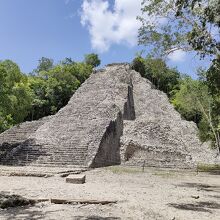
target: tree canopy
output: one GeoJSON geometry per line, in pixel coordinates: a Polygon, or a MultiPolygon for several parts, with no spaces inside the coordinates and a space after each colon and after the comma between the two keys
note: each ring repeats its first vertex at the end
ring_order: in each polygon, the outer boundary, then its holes
{"type": "Polygon", "coordinates": [[[10,60],[0,61],[0,132],[5,130],[14,125],[27,120],[35,120],[48,115],[54,114],[61,108],[66,105],[73,94],[84,81],[89,77],[92,72],[92,68],[100,63],[99,57],[95,54],[85,56],[96,58],[89,61],[79,62],[75,62],[70,58],[66,58],[57,64],[54,64],[53,60],[49,58],[43,57],[40,59],[37,67],[30,75],[26,75],[21,72],[17,64],[10,60]]]}
{"type": "Polygon", "coordinates": [[[92,71],[92,67],[84,63],[77,63],[73,62],[72,64],[58,64],[48,71],[41,71],[38,76],[33,76],[29,78],[29,83],[32,90],[34,94],[34,99],[32,105],[32,111],[29,115],[29,119],[37,119],[46,115],[54,114],[61,108],[66,105],[70,98],[77,89],[89,76],[92,71]]]}
{"type": "Polygon", "coordinates": [[[141,28],[139,30],[139,44],[147,46],[151,49],[151,55],[158,57],[163,57],[178,50],[187,51],[195,51],[201,58],[208,57],[213,61],[210,67],[203,76],[203,81],[201,85],[200,82],[187,80],[180,86],[180,90],[175,96],[174,103],[180,112],[187,117],[192,114],[200,115],[203,123],[202,127],[206,129],[207,133],[211,132],[216,145],[220,149],[220,79],[220,15],[220,0],[149,0],[142,0],[142,13],[138,18],[142,24],[141,28]],[[189,99],[190,101],[197,100],[196,109],[191,107],[184,101],[189,99]],[[204,101],[197,101],[202,99],[201,98],[200,94],[204,95],[206,102],[205,107],[202,108],[204,101]],[[208,108],[208,112],[204,110],[208,108]],[[198,90],[198,84],[200,88],[198,90]]]}
{"type": "Polygon", "coordinates": [[[99,59],[97,54],[92,53],[90,54],[86,54],[85,57],[85,63],[92,66],[92,67],[96,67],[100,65],[101,62],[100,59],[99,59]]]}
{"type": "Polygon", "coordinates": [[[152,47],[153,52],[160,56],[165,54],[169,54],[177,50],[191,51],[195,51],[203,57],[207,55],[216,56],[219,52],[220,47],[219,30],[220,18],[219,20],[220,6],[220,0],[149,0],[142,0],[142,14],[138,18],[143,23],[139,31],[139,43],[145,45],[152,47]]]}
{"type": "Polygon", "coordinates": [[[142,76],[150,80],[156,87],[156,88],[161,90],[168,94],[168,96],[170,96],[173,90],[179,85],[180,75],[180,74],[176,69],[168,67],[163,59],[159,58],[154,58],[150,56],[147,56],[146,59],[143,58],[139,56],[133,60],[132,65],[133,69],[141,73],[142,76]]]}
{"type": "Polygon", "coordinates": [[[14,124],[22,122],[28,114],[32,100],[32,92],[29,87],[28,82],[28,77],[22,74],[17,64],[9,60],[5,60],[0,62],[0,82],[1,80],[0,89],[0,131],[2,131],[14,124]]]}

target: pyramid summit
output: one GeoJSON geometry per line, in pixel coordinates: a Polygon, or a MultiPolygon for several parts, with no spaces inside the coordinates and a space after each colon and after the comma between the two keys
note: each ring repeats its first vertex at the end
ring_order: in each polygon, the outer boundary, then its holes
{"type": "Polygon", "coordinates": [[[101,70],[96,71],[85,81],[72,97],[67,105],[56,114],[37,121],[26,122],[16,126],[0,134],[0,147],[1,151],[0,160],[0,164],[6,165],[68,166],[91,167],[98,167],[121,164],[134,165],[140,166],[144,163],[149,166],[164,167],[193,168],[199,163],[220,163],[219,157],[215,157],[216,152],[208,148],[207,143],[201,143],[198,137],[198,129],[194,123],[183,120],[180,115],[169,102],[168,97],[162,92],[154,88],[153,84],[130,68],[129,64],[112,64],[101,70]]]}

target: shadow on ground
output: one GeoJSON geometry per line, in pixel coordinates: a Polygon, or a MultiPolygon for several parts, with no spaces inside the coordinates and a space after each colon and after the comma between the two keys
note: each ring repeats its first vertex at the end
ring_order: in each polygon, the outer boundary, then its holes
{"type": "Polygon", "coordinates": [[[206,184],[194,183],[182,183],[184,184],[177,185],[175,186],[182,187],[197,188],[198,191],[203,190],[201,191],[214,192],[220,193],[220,185],[210,185],[206,184]]]}
{"type": "Polygon", "coordinates": [[[77,216],[73,219],[80,220],[121,220],[121,218],[115,217],[107,217],[93,216],[84,217],[82,216],[77,216]]]}
{"type": "Polygon", "coordinates": [[[195,203],[171,203],[167,204],[171,207],[172,207],[183,210],[187,210],[201,212],[207,212],[211,213],[213,212],[209,209],[220,209],[220,204],[215,202],[197,202],[195,203]]]}
{"type": "MultiPolygon", "coordinates": [[[[5,209],[0,211],[0,219],[9,220],[13,220],[18,219],[18,220],[23,219],[32,220],[30,219],[40,220],[44,219],[47,215],[53,212],[57,212],[57,210],[55,211],[48,211],[44,212],[40,210],[33,210],[31,206],[24,206],[26,207],[21,207],[11,208],[5,209]]],[[[110,217],[92,216],[76,216],[72,218],[75,220],[121,220],[121,218],[117,217],[110,217]]]]}
{"type": "Polygon", "coordinates": [[[220,195],[209,195],[209,197],[220,199],[220,195]]]}
{"type": "Polygon", "coordinates": [[[1,210],[0,215],[0,219],[8,220],[21,219],[36,219],[34,220],[44,219],[42,218],[46,215],[43,212],[34,210],[33,209],[32,211],[30,206],[26,206],[24,207],[8,208],[9,209],[1,210]]]}
{"type": "Polygon", "coordinates": [[[40,204],[36,204],[38,205],[32,206],[30,205],[18,207],[13,207],[5,209],[0,210],[0,219],[9,220],[16,220],[14,219],[22,220],[20,219],[27,220],[33,220],[31,219],[37,220],[41,220],[45,218],[45,216],[49,215],[54,212],[57,212],[57,210],[53,211],[54,210],[49,211],[45,211],[41,210],[42,206],[40,204]]]}
{"type": "Polygon", "coordinates": [[[220,175],[220,170],[215,170],[207,172],[208,174],[213,175],[220,175]]]}

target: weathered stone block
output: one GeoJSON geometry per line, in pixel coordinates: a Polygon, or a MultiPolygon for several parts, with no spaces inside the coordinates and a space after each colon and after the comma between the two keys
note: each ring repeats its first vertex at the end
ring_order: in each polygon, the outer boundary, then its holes
{"type": "Polygon", "coordinates": [[[73,175],[69,175],[66,179],[67,184],[68,183],[79,184],[84,184],[85,183],[86,175],[81,174],[79,175],[75,175],[77,174],[73,175]]]}

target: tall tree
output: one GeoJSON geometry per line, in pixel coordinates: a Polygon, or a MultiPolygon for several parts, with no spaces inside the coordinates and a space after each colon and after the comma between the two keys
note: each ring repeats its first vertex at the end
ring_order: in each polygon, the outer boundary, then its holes
{"type": "Polygon", "coordinates": [[[138,19],[143,23],[139,31],[139,43],[150,46],[154,51],[155,53],[159,53],[159,55],[172,53],[177,50],[196,51],[203,57],[206,55],[216,56],[219,52],[220,48],[219,27],[220,20],[219,22],[220,0],[149,0],[143,0],[142,5],[142,14],[138,19]]]}
{"type": "Polygon", "coordinates": [[[100,65],[101,62],[97,54],[92,53],[90,54],[86,54],[85,56],[85,60],[84,58],[85,63],[92,66],[92,67],[96,67],[100,65]]]}
{"type": "Polygon", "coordinates": [[[177,50],[190,51],[195,51],[203,58],[206,56],[210,57],[213,61],[211,66],[206,75],[206,80],[213,102],[209,107],[210,116],[212,119],[212,125],[209,124],[216,135],[216,144],[220,149],[220,113],[218,109],[220,108],[219,102],[220,92],[219,82],[220,74],[219,68],[220,64],[220,39],[219,35],[220,31],[220,0],[142,0],[142,14],[138,19],[143,23],[139,31],[139,43],[151,47],[153,54],[160,56],[167,55],[177,50]]]}
{"type": "Polygon", "coordinates": [[[53,68],[53,59],[48,58],[44,57],[43,57],[38,61],[38,65],[36,70],[34,71],[38,74],[43,71],[48,71],[53,68]]]}
{"type": "Polygon", "coordinates": [[[202,81],[196,80],[192,80],[189,76],[188,78],[183,79],[181,83],[180,88],[175,94],[172,99],[172,102],[176,108],[185,118],[189,120],[194,120],[198,124],[200,132],[200,136],[204,141],[208,139],[212,139],[217,146],[220,152],[219,133],[216,124],[218,118],[214,117],[213,107],[214,101],[212,97],[209,93],[209,89],[206,83],[202,81]]]}
{"type": "Polygon", "coordinates": [[[30,76],[29,79],[30,88],[31,88],[34,94],[34,99],[32,105],[32,109],[28,116],[28,120],[38,119],[45,116],[49,115],[54,114],[61,108],[67,104],[70,98],[73,94],[84,81],[88,78],[92,71],[92,66],[84,63],[77,63],[65,58],[65,62],[61,62],[61,64],[56,65],[51,69],[47,71],[42,71],[36,76],[30,76]]]}
{"type": "Polygon", "coordinates": [[[220,110],[220,56],[218,56],[217,59],[214,59],[211,65],[206,74],[207,80],[207,82],[206,80],[210,92],[214,101],[213,106],[213,117],[215,120],[214,126],[216,130],[217,140],[218,140],[217,144],[220,150],[220,110]]]}
{"type": "Polygon", "coordinates": [[[27,77],[23,74],[21,72],[17,64],[9,60],[5,60],[0,62],[0,82],[1,80],[0,87],[0,131],[2,131],[14,124],[19,123],[23,121],[27,115],[31,107],[32,97],[32,92],[29,87],[27,77]]]}
{"type": "Polygon", "coordinates": [[[180,77],[180,74],[176,69],[168,67],[163,59],[159,58],[154,58],[150,56],[147,56],[146,59],[143,58],[139,56],[133,60],[132,64],[132,68],[139,72],[142,76],[148,79],[155,85],[157,89],[161,90],[168,94],[168,96],[170,96],[173,90],[178,88],[180,77]]]}

